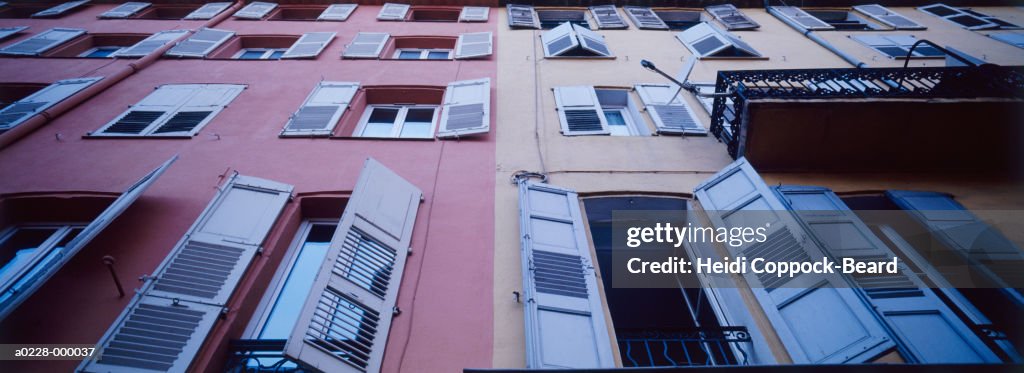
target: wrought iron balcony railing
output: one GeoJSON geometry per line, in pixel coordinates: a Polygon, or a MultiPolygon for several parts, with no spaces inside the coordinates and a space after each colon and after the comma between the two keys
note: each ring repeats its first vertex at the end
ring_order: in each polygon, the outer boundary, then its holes
{"type": "Polygon", "coordinates": [[[729,343],[751,342],[747,328],[740,326],[714,328],[663,329],[653,330],[615,329],[624,367],[661,367],[670,366],[675,367],[696,366],[737,365],[743,363],[735,355],[729,343]]]}
{"type": "Polygon", "coordinates": [[[306,369],[300,364],[286,357],[283,352],[287,340],[234,340],[230,342],[228,363],[225,371],[229,373],[289,372],[291,373],[312,372],[316,370],[306,369]]]}

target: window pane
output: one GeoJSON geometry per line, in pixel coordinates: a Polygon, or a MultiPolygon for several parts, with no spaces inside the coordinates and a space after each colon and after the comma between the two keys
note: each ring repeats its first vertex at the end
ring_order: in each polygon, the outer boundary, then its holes
{"type": "Polygon", "coordinates": [[[629,129],[623,116],[621,110],[606,110],[604,112],[609,128],[611,136],[630,136],[629,129]]]}
{"type": "Polygon", "coordinates": [[[285,276],[284,284],[273,303],[268,317],[259,334],[258,339],[288,339],[291,332],[316,277],[325,258],[334,232],[337,224],[314,224],[311,228],[296,256],[294,263],[285,276]]]}
{"type": "Polygon", "coordinates": [[[434,109],[417,108],[408,110],[406,117],[400,136],[404,138],[429,138],[432,136],[431,129],[434,113],[434,109]]]}
{"type": "Polygon", "coordinates": [[[241,59],[259,59],[263,56],[264,52],[262,51],[250,51],[248,50],[243,52],[243,54],[238,58],[241,59]]]}
{"type": "Polygon", "coordinates": [[[55,228],[24,228],[16,230],[10,237],[0,244],[0,278],[17,270],[20,266],[25,265],[26,260],[39,249],[39,246],[58,230],[55,228]]]}
{"type": "Polygon", "coordinates": [[[276,50],[272,52],[269,58],[272,59],[280,59],[281,57],[285,52],[284,50],[276,50]]]}
{"type": "Polygon", "coordinates": [[[428,59],[437,60],[444,60],[449,58],[449,52],[447,51],[431,51],[428,55],[428,59]]]}
{"type": "Polygon", "coordinates": [[[400,51],[398,59],[419,59],[421,54],[421,51],[400,51]]]}
{"type": "Polygon", "coordinates": [[[894,46],[880,46],[875,48],[885,54],[891,57],[896,58],[905,58],[907,54],[907,50],[900,47],[894,46]]]}
{"type": "Polygon", "coordinates": [[[399,112],[399,108],[373,108],[367,123],[365,125],[361,136],[366,137],[391,137],[393,127],[399,112]]]}
{"type": "Polygon", "coordinates": [[[115,47],[100,47],[89,53],[86,57],[91,58],[104,58],[108,57],[121,48],[115,47]]]}

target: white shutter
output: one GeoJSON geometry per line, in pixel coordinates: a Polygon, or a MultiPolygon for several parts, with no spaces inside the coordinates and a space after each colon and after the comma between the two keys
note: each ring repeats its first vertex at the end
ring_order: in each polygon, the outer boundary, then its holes
{"type": "Polygon", "coordinates": [[[1020,48],[1024,48],[1024,34],[1018,33],[998,33],[996,34],[989,34],[989,37],[1020,48]]]}
{"type": "Polygon", "coordinates": [[[121,49],[112,56],[116,57],[143,57],[159,49],[167,44],[176,40],[190,31],[188,30],[169,30],[156,33],[137,43],[129,47],[121,49]]]}
{"type": "Polygon", "coordinates": [[[141,135],[147,132],[156,123],[161,123],[199,89],[201,85],[187,84],[168,84],[159,87],[112,121],[91,135],[110,135],[114,136],[131,135],[141,135]]]}
{"type": "Polygon", "coordinates": [[[445,94],[439,128],[436,137],[441,138],[458,137],[475,134],[487,133],[490,129],[490,78],[485,78],[476,80],[456,81],[449,84],[445,94]]]}
{"type": "Polygon", "coordinates": [[[233,17],[241,19],[250,19],[257,20],[261,19],[278,6],[278,3],[262,2],[252,2],[233,14],[233,17]]]}
{"type": "Polygon", "coordinates": [[[622,8],[637,28],[642,29],[654,29],[667,30],[668,27],[661,18],[648,7],[640,7],[626,6],[622,8]]]}
{"type": "Polygon", "coordinates": [[[598,55],[607,57],[611,57],[613,55],[608,48],[603,36],[596,33],[585,27],[576,24],[572,24],[572,27],[582,48],[598,55]]]}
{"type": "Polygon", "coordinates": [[[808,30],[834,30],[833,26],[813,16],[799,8],[794,6],[773,6],[769,9],[776,14],[781,16],[808,30]]]}
{"type": "Polygon", "coordinates": [[[568,368],[615,368],[615,361],[595,273],[596,264],[592,259],[576,193],[571,190],[522,180],[519,185],[522,270],[525,314],[527,369],[568,368]]]}
{"type": "Polygon", "coordinates": [[[659,84],[638,84],[634,87],[655,124],[659,134],[707,135],[707,131],[697,120],[690,105],[679,95],[672,97],[678,89],[677,85],[659,84]]]}
{"type": "Polygon", "coordinates": [[[378,20],[389,21],[401,21],[405,19],[406,15],[410,8],[410,5],[406,4],[390,3],[385,3],[382,7],[377,17],[378,20]]]}
{"type": "Polygon", "coordinates": [[[722,4],[705,7],[705,10],[711,14],[722,24],[729,30],[749,30],[759,28],[759,24],[754,21],[741,11],[731,4],[722,4]]]}
{"type": "Polygon", "coordinates": [[[566,22],[552,29],[542,33],[541,38],[544,48],[545,57],[555,57],[579,46],[579,43],[573,30],[572,23],[566,22]]]}
{"type": "Polygon", "coordinates": [[[730,43],[719,35],[709,24],[703,22],[676,34],[676,38],[679,40],[696,55],[700,57],[706,57],[711,56],[730,47],[730,43]]]}
{"type": "Polygon", "coordinates": [[[155,279],[147,283],[98,343],[101,347],[101,359],[85,360],[78,368],[84,372],[170,371],[185,372],[219,317],[246,269],[290,197],[293,186],[259,178],[235,175],[218,193],[193,225],[156,270],[155,279]]]}
{"type": "Polygon", "coordinates": [[[595,91],[592,86],[569,86],[567,87],[554,87],[554,93],[563,135],[569,136],[580,135],[603,135],[611,134],[595,91]]]}
{"type": "Polygon", "coordinates": [[[301,136],[330,135],[359,88],[359,82],[333,82],[323,81],[318,83],[302,105],[291,117],[282,132],[282,136],[301,136]]]}
{"type": "Polygon", "coordinates": [[[318,16],[318,20],[329,21],[346,21],[358,6],[358,4],[332,4],[322,13],[318,16]]]}
{"type": "Polygon", "coordinates": [[[185,20],[208,20],[230,7],[232,3],[228,2],[215,2],[211,3],[207,3],[184,17],[185,20]]]}
{"type": "Polygon", "coordinates": [[[29,96],[15,102],[0,110],[0,131],[11,129],[34,115],[47,109],[104,78],[101,77],[89,77],[63,80],[58,81],[29,96]]]}
{"type": "Polygon", "coordinates": [[[145,2],[127,2],[118,6],[99,15],[98,18],[127,18],[152,5],[151,3],[145,2]]]}
{"type": "Polygon", "coordinates": [[[334,38],[336,34],[335,32],[310,32],[305,34],[288,49],[281,57],[282,59],[299,58],[316,58],[322,51],[334,38]]]}
{"type": "Polygon", "coordinates": [[[95,136],[135,136],[142,135],[187,136],[195,133],[218,113],[244,89],[245,85],[219,84],[167,84],[160,87],[105,126],[90,135],[95,136]]]}
{"type": "Polygon", "coordinates": [[[963,11],[963,10],[939,3],[926,6],[918,7],[918,10],[937,16],[945,20],[956,24],[968,30],[975,30],[999,28],[999,25],[988,20],[963,11]]]}
{"type": "Polygon", "coordinates": [[[468,6],[464,6],[460,13],[459,20],[463,22],[487,22],[489,17],[489,7],[468,6]]]}
{"type": "Polygon", "coordinates": [[[150,135],[180,136],[192,135],[197,132],[211,120],[239,94],[245,89],[245,85],[221,84],[204,84],[199,86],[189,98],[163,123],[154,129],[150,135]]]}
{"type": "Polygon", "coordinates": [[[476,33],[467,33],[461,34],[457,40],[454,56],[455,59],[464,59],[490,56],[493,52],[492,32],[478,32],[476,33]]]}
{"type": "Polygon", "coordinates": [[[368,159],[365,164],[336,230],[323,264],[285,347],[284,355],[318,370],[333,372],[376,372],[380,370],[406,259],[410,249],[411,238],[422,193],[418,188],[373,159],[368,159]]]}
{"type": "Polygon", "coordinates": [[[87,4],[90,0],[78,0],[63,3],[59,5],[32,14],[32,17],[51,17],[61,15],[81,6],[87,4]]]}
{"type": "Polygon", "coordinates": [[[383,49],[390,36],[388,33],[364,32],[360,32],[355,37],[352,42],[348,45],[343,53],[343,57],[348,58],[377,58],[383,49]]]}
{"type": "MultiPolygon", "coordinates": [[[[837,274],[804,274],[793,277],[780,277],[768,273],[756,274],[749,271],[743,275],[790,356],[795,364],[861,363],[871,360],[881,353],[895,347],[894,343],[870,308],[857,294],[856,290],[845,286],[845,280],[837,274]]],[[[732,257],[763,258],[767,261],[798,261],[809,262],[821,260],[824,256],[821,248],[811,240],[774,193],[744,158],[740,158],[695,188],[695,195],[715,227],[723,228],[746,227],[767,227],[767,240],[762,243],[755,242],[737,247],[727,246],[732,257]]]]}
{"type": "Polygon", "coordinates": [[[27,26],[17,26],[15,27],[4,27],[0,28],[0,40],[2,40],[12,36],[30,28],[27,26]]]}
{"type": "Polygon", "coordinates": [[[879,4],[870,4],[868,5],[859,5],[853,6],[853,9],[867,15],[873,19],[896,29],[913,30],[922,30],[927,28],[914,21],[879,4]]]}
{"type": "Polygon", "coordinates": [[[527,5],[523,5],[507,4],[508,20],[509,26],[513,28],[522,27],[537,29],[541,29],[538,16],[533,6],[527,5]]]}
{"type": "Polygon", "coordinates": [[[207,28],[202,28],[186,40],[179,43],[165,53],[164,55],[182,57],[192,57],[203,58],[215,49],[235,35],[235,32],[226,30],[207,28]]]}
{"type": "Polygon", "coordinates": [[[85,29],[57,28],[53,28],[43,32],[9,45],[0,50],[0,54],[15,55],[39,55],[57,46],[86,33],[85,29]]]}
{"type": "Polygon", "coordinates": [[[616,9],[615,5],[600,5],[588,7],[600,29],[624,29],[629,27],[616,9]]]}

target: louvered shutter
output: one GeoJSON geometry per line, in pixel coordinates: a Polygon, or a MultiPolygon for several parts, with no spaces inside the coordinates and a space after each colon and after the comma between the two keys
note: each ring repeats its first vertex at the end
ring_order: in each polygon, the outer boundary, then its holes
{"type": "Polygon", "coordinates": [[[127,189],[67,244],[56,261],[47,264],[46,268],[26,268],[25,272],[17,274],[10,282],[0,287],[0,293],[11,297],[0,297],[5,299],[0,305],[0,321],[29,297],[94,238],[101,232],[125,210],[151,185],[165,172],[178,157],[174,156],[157,168],[133,184],[127,189]]]}
{"type": "Polygon", "coordinates": [[[308,136],[321,135],[330,135],[359,88],[359,82],[333,82],[321,81],[314,89],[303,104],[291,117],[283,130],[282,135],[308,136]]]}
{"type": "Polygon", "coordinates": [[[703,22],[676,34],[676,38],[681,42],[696,55],[700,57],[709,57],[730,47],[731,43],[719,35],[709,24],[703,22]]]}
{"type": "Polygon", "coordinates": [[[659,134],[707,135],[707,131],[697,120],[690,105],[680,96],[674,96],[679,86],[663,84],[639,84],[634,87],[655,124],[659,134]]]}
{"type": "Polygon", "coordinates": [[[2,40],[21,32],[30,28],[26,26],[18,26],[16,27],[4,27],[0,28],[0,40],[2,40]]]}
{"type": "Polygon", "coordinates": [[[509,26],[513,28],[524,27],[526,28],[541,29],[538,17],[534,8],[528,5],[522,5],[508,4],[507,7],[509,26]]]}
{"type": "Polygon", "coordinates": [[[188,33],[188,30],[170,30],[159,32],[150,36],[134,45],[120,50],[113,55],[116,57],[142,57],[147,55],[188,33]]]}
{"type": "Polygon", "coordinates": [[[299,58],[314,58],[319,55],[322,51],[334,38],[337,33],[331,32],[310,32],[305,34],[288,49],[281,57],[282,59],[299,58]]]}
{"type": "Polygon", "coordinates": [[[378,20],[389,21],[401,21],[405,19],[406,15],[410,8],[410,5],[406,4],[390,3],[385,3],[382,7],[377,17],[378,20]]]}
{"type": "Polygon", "coordinates": [[[582,48],[601,56],[609,57],[613,55],[608,48],[603,36],[596,33],[585,27],[575,24],[571,24],[579,43],[582,48]]]}
{"type": "Polygon", "coordinates": [[[546,184],[523,181],[519,183],[520,197],[521,255],[522,259],[527,369],[562,368],[614,368],[615,363],[598,286],[577,195],[574,191],[546,184]]]}
{"type": "Polygon", "coordinates": [[[103,79],[102,77],[88,77],[84,78],[69,79],[58,81],[34,93],[7,106],[0,110],[0,131],[11,129],[36,114],[62,101],[78,92],[103,79]]]}
{"type": "Polygon", "coordinates": [[[334,235],[323,263],[285,347],[284,355],[321,371],[340,372],[376,372],[380,370],[406,259],[410,249],[411,238],[422,193],[418,188],[373,159],[368,159],[365,164],[334,235]]]}
{"type": "Polygon", "coordinates": [[[191,135],[195,133],[214,117],[244,89],[244,85],[220,84],[205,84],[200,86],[167,120],[152,131],[151,135],[165,135],[178,136],[191,135]]]}
{"type": "Polygon", "coordinates": [[[332,4],[322,13],[318,16],[318,20],[329,21],[346,21],[358,6],[358,4],[332,4]]]}
{"type": "Polygon", "coordinates": [[[922,30],[927,28],[914,21],[879,4],[870,4],[868,5],[861,5],[853,6],[854,9],[868,16],[877,21],[897,29],[916,30],[922,30]]]}
{"type": "Polygon", "coordinates": [[[57,28],[53,28],[43,32],[12,44],[0,49],[0,54],[15,55],[25,55],[34,56],[39,55],[57,46],[86,33],[85,29],[57,28]]]}
{"type": "Polygon", "coordinates": [[[155,272],[155,277],[130,304],[99,342],[102,356],[98,361],[86,360],[78,368],[85,372],[136,371],[165,371],[184,372],[209,334],[246,269],[290,197],[293,186],[259,178],[236,175],[221,189],[204,211],[155,272]]]}
{"type": "Polygon", "coordinates": [[[127,18],[152,5],[151,3],[145,2],[127,2],[118,6],[99,15],[98,18],[127,18]]]}
{"type": "Polygon", "coordinates": [[[569,86],[567,87],[554,87],[554,93],[563,135],[569,136],[580,135],[602,135],[611,134],[594,88],[590,86],[569,86]]]}
{"type": "Polygon", "coordinates": [[[179,107],[201,87],[197,85],[181,84],[162,85],[134,105],[116,119],[98,131],[97,135],[140,135],[147,131],[153,124],[161,122],[179,107]]]}
{"type": "Polygon", "coordinates": [[[579,46],[579,42],[573,29],[572,23],[566,22],[552,29],[542,33],[541,38],[543,44],[546,57],[555,57],[579,46]]]}
{"type": "Polygon", "coordinates": [[[807,30],[834,30],[833,26],[811,15],[798,7],[792,6],[773,6],[768,9],[774,13],[792,22],[807,30]]]}
{"type": "Polygon", "coordinates": [[[968,30],[977,30],[984,29],[999,28],[999,25],[988,20],[966,12],[960,9],[956,8],[941,3],[916,8],[919,10],[937,16],[946,20],[957,24],[968,30]]]}
{"type": "Polygon", "coordinates": [[[490,129],[490,78],[451,82],[446,90],[439,127],[436,137],[441,138],[458,137],[475,134],[487,133],[490,129]]]}
{"type": "Polygon", "coordinates": [[[215,49],[235,35],[233,31],[208,28],[202,28],[186,40],[179,43],[165,53],[168,56],[203,58],[215,49]]]}
{"type": "Polygon", "coordinates": [[[455,51],[455,59],[465,59],[490,56],[493,52],[492,32],[479,32],[477,33],[467,33],[461,34],[457,40],[455,51]]]}
{"type": "MultiPolygon", "coordinates": [[[[875,310],[890,327],[913,355],[912,359],[919,363],[990,363],[999,362],[998,358],[972,330],[929,288],[920,279],[902,260],[896,274],[875,275],[869,274],[848,274],[853,284],[862,290],[875,310]]],[[[889,261],[896,255],[861,220],[852,210],[829,189],[817,187],[801,187],[784,186],[775,188],[783,197],[782,201],[790,208],[809,234],[816,239],[829,254],[839,262],[844,258],[852,258],[859,262],[889,261]]]]}
{"type": "Polygon", "coordinates": [[[489,7],[468,6],[464,6],[460,13],[459,20],[463,22],[484,22],[488,21],[489,15],[489,7]]]}
{"type": "Polygon", "coordinates": [[[731,4],[722,4],[705,7],[705,10],[711,14],[723,25],[729,30],[749,30],[759,28],[759,24],[754,21],[741,11],[731,4]]]}
{"type": "Polygon", "coordinates": [[[589,8],[597,24],[600,29],[624,29],[629,27],[613,5],[599,5],[597,6],[592,6],[589,8]]]}
{"type": "Polygon", "coordinates": [[[90,0],[80,0],[74,1],[66,2],[56,6],[32,14],[32,17],[50,17],[62,15],[74,9],[87,4],[90,0]]]}
{"type": "Polygon", "coordinates": [[[377,58],[383,49],[390,36],[388,33],[364,32],[360,32],[355,37],[352,42],[348,45],[343,53],[343,57],[348,58],[377,58]]]}
{"type": "Polygon", "coordinates": [[[248,19],[257,20],[261,19],[278,6],[278,3],[262,2],[252,2],[233,14],[233,17],[241,19],[248,19]]]}
{"type": "MultiPolygon", "coordinates": [[[[852,288],[844,287],[845,280],[838,275],[804,274],[793,277],[781,277],[768,273],[756,274],[750,271],[743,275],[794,363],[802,364],[857,363],[869,361],[879,354],[892,348],[894,344],[868,306],[852,288]]],[[[754,243],[728,248],[732,257],[763,258],[767,261],[798,261],[809,262],[821,260],[823,252],[795,221],[780,200],[770,189],[744,158],[740,158],[695,188],[695,195],[714,226],[727,228],[742,227],[746,228],[767,227],[767,240],[762,243],[754,243]]]]}
{"type": "Polygon", "coordinates": [[[622,8],[637,28],[642,29],[654,29],[667,30],[668,27],[661,18],[648,7],[637,7],[627,6],[622,8]]]}
{"type": "Polygon", "coordinates": [[[184,17],[185,20],[207,20],[212,18],[226,9],[231,6],[231,2],[216,2],[212,3],[208,3],[197,9],[184,17]]]}

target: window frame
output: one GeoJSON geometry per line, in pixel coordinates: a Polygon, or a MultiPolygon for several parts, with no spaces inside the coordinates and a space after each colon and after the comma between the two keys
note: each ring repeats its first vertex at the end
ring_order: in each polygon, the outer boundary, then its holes
{"type": "MultiPolygon", "coordinates": [[[[0,284],[7,288],[9,281],[16,280],[20,278],[25,278],[22,275],[30,272],[55,250],[57,245],[72,231],[76,229],[83,230],[90,222],[65,222],[63,223],[32,223],[18,224],[7,227],[0,230],[0,244],[4,243],[20,230],[33,229],[57,229],[37,247],[37,251],[33,253],[20,265],[11,269],[6,273],[0,273],[0,284]]],[[[0,299],[3,299],[3,294],[0,294],[0,299]]]]}
{"type": "Polygon", "coordinates": [[[78,55],[77,57],[82,58],[113,58],[117,56],[117,53],[129,47],[109,46],[95,46],[90,48],[84,52],[78,55]],[[111,53],[105,56],[89,56],[93,53],[97,52],[103,50],[111,50],[111,53]]]}
{"type": "Polygon", "coordinates": [[[635,125],[628,112],[628,108],[624,107],[608,107],[602,106],[602,113],[606,118],[607,121],[609,111],[610,112],[617,112],[623,118],[624,126],[628,132],[625,134],[618,134],[612,131],[613,125],[609,122],[609,136],[620,137],[631,137],[640,136],[635,125]]]}
{"type": "Polygon", "coordinates": [[[237,60],[279,60],[282,58],[279,56],[276,58],[272,58],[273,54],[279,52],[283,55],[287,50],[287,48],[241,48],[230,59],[237,60]],[[262,52],[263,54],[258,58],[242,58],[247,52],[262,52]]]}
{"type": "Polygon", "coordinates": [[[452,55],[454,51],[452,49],[436,48],[396,48],[393,54],[392,58],[398,60],[433,60],[438,61],[453,60],[452,55]],[[420,52],[420,58],[402,58],[400,57],[403,52],[420,52]],[[434,53],[435,52],[447,52],[447,57],[443,59],[435,59],[429,58],[430,53],[434,53]]]}
{"type": "Polygon", "coordinates": [[[366,107],[352,136],[356,138],[379,139],[409,139],[432,140],[435,138],[439,117],[441,105],[429,104],[368,104],[366,107]],[[433,112],[429,136],[423,137],[402,137],[401,132],[404,128],[407,115],[410,109],[428,109],[432,109],[433,112]],[[381,108],[396,108],[400,110],[396,116],[395,120],[392,124],[391,135],[386,137],[364,136],[367,124],[374,110],[381,108]]]}
{"type": "Polygon", "coordinates": [[[645,137],[653,135],[648,127],[646,122],[632,98],[632,89],[628,88],[593,86],[594,92],[598,99],[598,105],[600,108],[600,115],[604,117],[609,133],[607,135],[617,137],[645,137]],[[608,111],[617,111],[623,118],[628,134],[622,135],[612,133],[612,125],[608,119],[608,111]],[[602,95],[601,91],[618,92],[623,94],[626,101],[626,105],[614,104],[606,104],[602,102],[602,95]]]}

